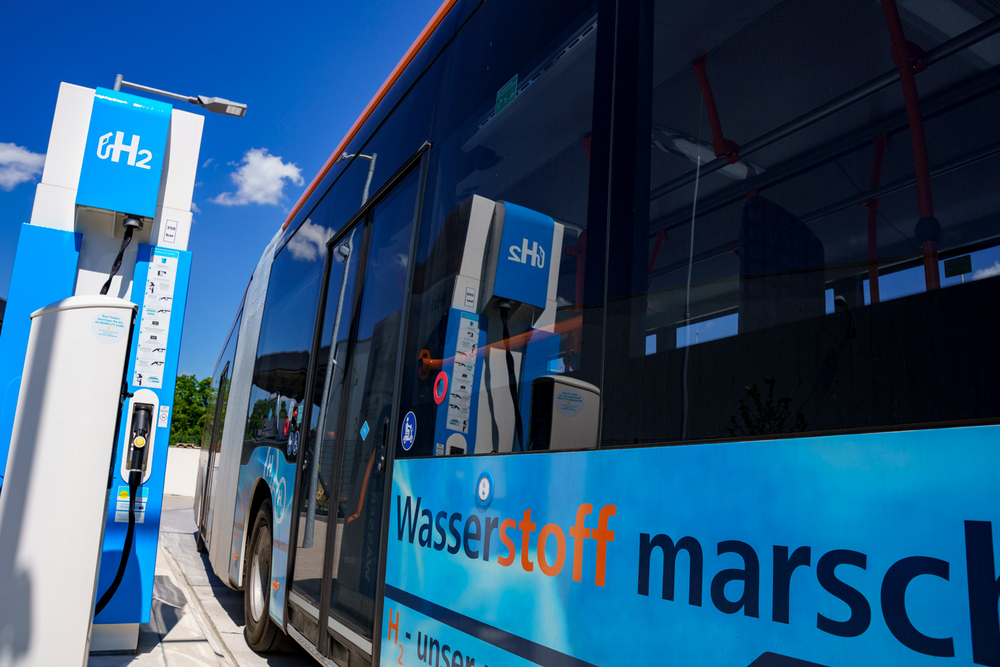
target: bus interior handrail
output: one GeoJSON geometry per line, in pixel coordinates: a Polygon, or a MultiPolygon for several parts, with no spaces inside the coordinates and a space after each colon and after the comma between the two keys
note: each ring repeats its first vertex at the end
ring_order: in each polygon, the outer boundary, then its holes
{"type": "MultiPolygon", "coordinates": [[[[816,210],[798,218],[806,224],[843,210],[899,191],[914,185],[917,179],[911,175],[873,189],[867,190],[816,210]]],[[[1000,141],[943,163],[931,169],[930,177],[936,177],[971,165],[1000,154],[1000,141]]],[[[724,243],[695,255],[689,263],[696,264],[739,248],[741,242],[737,240],[724,243]]],[[[650,279],[687,267],[689,260],[683,260],[649,272],[650,279]]]]}
{"type": "MultiPolygon", "coordinates": [[[[901,77],[896,67],[885,73],[742,145],[737,156],[741,159],[817,122],[898,82],[901,77]]],[[[1000,14],[923,53],[921,60],[924,67],[928,67],[968,48],[1000,32],[1000,14]]],[[[729,164],[727,156],[723,155],[700,167],[659,186],[650,193],[650,201],[654,201],[667,194],[694,181],[698,176],[703,177],[721,169],[729,164]]]]}
{"type": "MultiPolygon", "coordinates": [[[[906,131],[907,127],[905,108],[893,113],[876,126],[861,129],[845,137],[835,139],[821,146],[810,150],[801,158],[793,159],[781,166],[772,168],[733,187],[707,197],[699,202],[697,214],[699,218],[745,198],[747,192],[772,187],[810,170],[846,155],[871,142],[872,137],[884,134],[891,135],[906,131]]],[[[923,103],[923,115],[925,120],[936,117],[1000,87],[1000,64],[935,95],[923,103]]],[[[651,221],[648,236],[652,239],[659,231],[668,231],[689,224],[691,217],[689,204],[684,209],[658,218],[651,221]]]]}

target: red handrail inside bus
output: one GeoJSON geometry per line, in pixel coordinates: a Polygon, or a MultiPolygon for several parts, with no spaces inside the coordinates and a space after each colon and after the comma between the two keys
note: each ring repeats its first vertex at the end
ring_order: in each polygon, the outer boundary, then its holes
{"type": "MultiPolygon", "coordinates": [[[[879,276],[878,271],[877,232],[878,208],[879,210],[880,197],[873,197],[864,203],[868,210],[868,266],[870,293],[870,302],[874,304],[880,302],[879,276]]],[[[870,190],[874,190],[879,187],[883,160],[887,145],[888,138],[885,133],[876,137],[873,141],[875,148],[875,152],[870,183],[870,190]]]]}
{"type": "Polygon", "coordinates": [[[881,0],[882,6],[891,40],[893,60],[898,69],[910,130],[920,220],[917,225],[924,257],[925,281],[927,291],[938,289],[940,283],[938,266],[937,237],[940,232],[940,226],[934,218],[929,162],[915,74],[927,68],[921,60],[922,50],[906,38],[895,0],[881,0]]]}
{"type": "MultiPolygon", "coordinates": [[[[481,357],[486,353],[495,350],[519,349],[526,346],[531,342],[542,340],[566,333],[576,332],[582,329],[583,315],[577,315],[567,319],[526,332],[512,336],[508,339],[498,341],[477,350],[476,354],[481,357]]],[[[421,379],[427,379],[431,370],[439,370],[454,362],[454,356],[444,359],[433,359],[428,350],[422,350],[417,359],[418,371],[421,379]]]]}

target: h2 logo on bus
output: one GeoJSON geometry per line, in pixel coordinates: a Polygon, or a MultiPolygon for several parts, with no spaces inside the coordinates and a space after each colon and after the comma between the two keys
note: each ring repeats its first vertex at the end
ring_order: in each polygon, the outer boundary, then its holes
{"type": "Polygon", "coordinates": [[[545,252],[543,248],[539,246],[538,241],[533,241],[530,250],[528,246],[529,242],[527,238],[523,238],[521,247],[514,245],[510,245],[508,260],[524,264],[528,262],[529,255],[531,259],[531,266],[537,268],[544,268],[545,262],[545,252]]]}
{"type": "Polygon", "coordinates": [[[97,151],[97,156],[104,161],[110,157],[112,162],[118,163],[122,152],[128,153],[127,165],[147,170],[152,169],[148,163],[153,156],[149,150],[139,149],[140,136],[133,134],[129,144],[124,144],[124,132],[109,132],[100,136],[97,151]],[[109,145],[113,133],[115,137],[114,143],[109,145]],[[137,162],[136,157],[142,158],[137,162]]]}

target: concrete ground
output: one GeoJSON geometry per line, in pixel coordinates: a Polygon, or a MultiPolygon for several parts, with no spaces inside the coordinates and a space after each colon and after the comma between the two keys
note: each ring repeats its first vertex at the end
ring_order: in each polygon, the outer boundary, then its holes
{"type": "Polygon", "coordinates": [[[207,555],[198,553],[195,546],[195,526],[192,508],[193,498],[186,496],[164,495],[150,624],[140,625],[137,652],[133,655],[93,655],[88,662],[88,667],[157,667],[220,666],[228,667],[266,665],[274,667],[292,667],[318,664],[290,639],[287,651],[267,656],[255,654],[245,642],[242,594],[225,586],[211,570],[207,555]]]}

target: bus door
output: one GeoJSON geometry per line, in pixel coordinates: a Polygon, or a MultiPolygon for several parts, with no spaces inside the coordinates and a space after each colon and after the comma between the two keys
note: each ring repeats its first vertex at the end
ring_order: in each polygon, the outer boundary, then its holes
{"type": "Polygon", "coordinates": [[[324,315],[334,318],[326,363],[324,397],[316,435],[305,457],[300,498],[297,545],[289,603],[312,619],[299,624],[291,613],[292,624],[322,652],[337,656],[349,649],[371,660],[381,557],[383,504],[389,453],[400,428],[395,422],[398,363],[408,262],[417,208],[420,173],[419,167],[403,177],[391,191],[372,206],[354,228],[336,236],[331,247],[331,264],[324,315]],[[314,620],[329,632],[318,632],[314,620]]]}
{"type": "Polygon", "coordinates": [[[212,432],[209,444],[208,457],[203,484],[199,527],[204,527],[205,533],[204,537],[206,546],[209,537],[207,533],[211,526],[209,519],[212,487],[215,469],[219,466],[217,458],[222,436],[222,421],[225,414],[225,402],[228,398],[228,384],[229,362],[227,362],[220,376],[216,390],[217,394],[212,432]]]}

